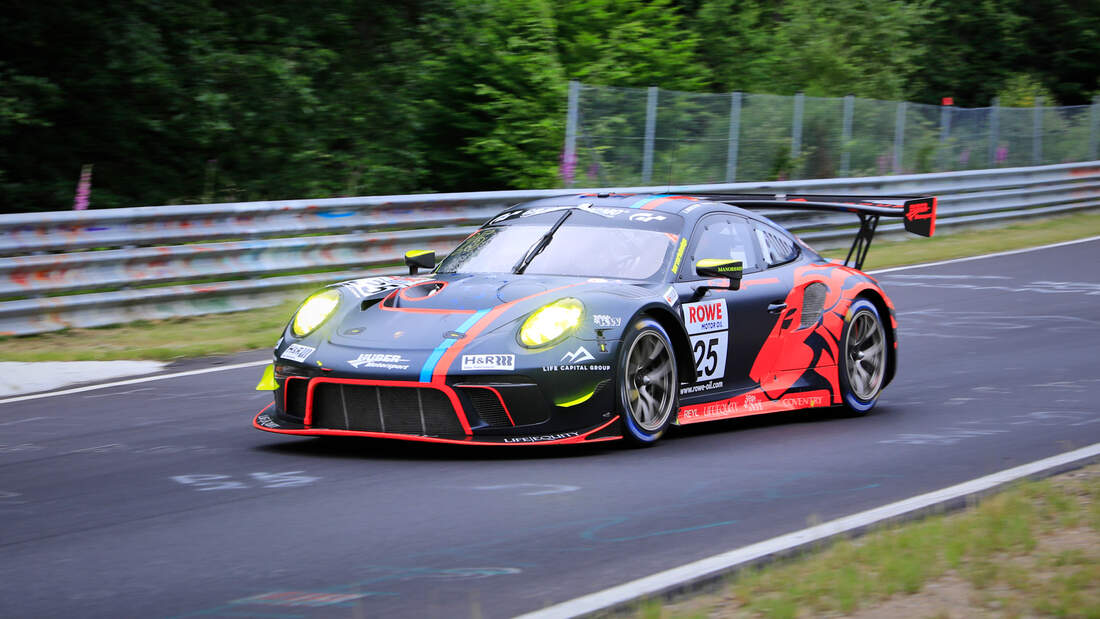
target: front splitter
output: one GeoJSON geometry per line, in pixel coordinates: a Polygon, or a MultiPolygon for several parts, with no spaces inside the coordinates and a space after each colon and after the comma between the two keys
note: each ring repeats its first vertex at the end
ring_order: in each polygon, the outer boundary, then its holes
{"type": "Polygon", "coordinates": [[[578,431],[561,432],[523,436],[464,436],[456,437],[415,435],[366,431],[314,428],[299,424],[278,420],[267,412],[275,405],[271,403],[257,414],[253,421],[253,426],[258,429],[279,434],[306,436],[338,436],[380,438],[419,442],[470,445],[545,445],[584,444],[617,440],[623,438],[614,426],[619,420],[618,416],[598,425],[578,431]]]}

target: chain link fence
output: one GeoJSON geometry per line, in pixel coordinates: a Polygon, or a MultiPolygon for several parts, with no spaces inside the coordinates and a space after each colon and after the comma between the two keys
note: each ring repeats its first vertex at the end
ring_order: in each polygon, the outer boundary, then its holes
{"type": "Polygon", "coordinates": [[[1078,106],[1018,108],[1001,107],[967,108],[846,97],[828,98],[739,93],[707,94],[638,88],[592,86],[573,82],[570,86],[566,141],[560,171],[565,186],[620,186],[834,178],[1017,167],[1097,160],[1100,134],[1100,103],[1078,106]]]}

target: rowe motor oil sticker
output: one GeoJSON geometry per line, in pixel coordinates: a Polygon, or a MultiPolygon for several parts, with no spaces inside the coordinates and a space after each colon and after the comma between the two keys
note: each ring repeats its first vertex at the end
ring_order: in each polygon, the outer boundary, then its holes
{"type": "Polygon", "coordinates": [[[725,299],[684,304],[681,309],[690,339],[695,362],[697,383],[724,377],[728,339],[729,319],[725,299]]]}

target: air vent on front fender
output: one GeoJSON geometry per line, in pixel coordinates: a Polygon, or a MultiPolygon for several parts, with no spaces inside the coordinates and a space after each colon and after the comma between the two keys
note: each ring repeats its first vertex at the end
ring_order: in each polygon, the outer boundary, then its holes
{"type": "Polygon", "coordinates": [[[803,305],[800,328],[807,328],[816,325],[822,313],[827,291],[826,285],[819,282],[809,284],[804,290],[803,305]]]}
{"type": "Polygon", "coordinates": [[[463,385],[462,389],[471,403],[474,411],[484,422],[494,427],[510,427],[514,426],[510,417],[497,390],[491,387],[463,385]]]}
{"type": "Polygon", "coordinates": [[[308,381],[308,378],[304,377],[290,376],[285,380],[283,388],[283,402],[284,414],[288,417],[299,421],[304,418],[306,405],[308,381]]]}
{"type": "Polygon", "coordinates": [[[649,289],[637,286],[618,286],[616,287],[603,289],[601,292],[614,295],[625,298],[632,299],[639,299],[652,297],[654,293],[649,289]]]}

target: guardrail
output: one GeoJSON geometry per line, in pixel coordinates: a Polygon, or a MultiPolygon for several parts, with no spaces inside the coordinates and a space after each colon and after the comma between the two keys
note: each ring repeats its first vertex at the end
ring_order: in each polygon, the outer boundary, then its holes
{"type": "MultiPolygon", "coordinates": [[[[689,193],[694,191],[892,194],[928,193],[940,196],[938,229],[1062,213],[1100,207],[1100,161],[1062,165],[931,174],[776,182],[435,194],[173,206],[0,215],[0,300],[0,334],[26,334],[75,327],[89,327],[137,320],[233,311],[272,305],[283,299],[288,289],[400,269],[393,266],[408,248],[430,248],[443,255],[479,225],[508,205],[543,197],[607,191],[689,193]]],[[[775,209],[768,215],[821,248],[847,244],[854,230],[852,218],[837,214],[775,209]]],[[[880,235],[901,231],[901,224],[880,226],[880,235]]]]}

